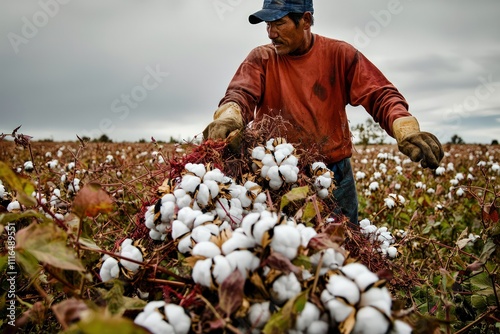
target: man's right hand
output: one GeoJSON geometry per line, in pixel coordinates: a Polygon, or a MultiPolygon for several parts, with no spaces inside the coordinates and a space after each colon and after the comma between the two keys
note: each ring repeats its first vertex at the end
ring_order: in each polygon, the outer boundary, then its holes
{"type": "Polygon", "coordinates": [[[226,139],[233,131],[238,130],[242,130],[244,127],[244,123],[239,105],[234,102],[229,102],[224,104],[217,109],[214,114],[214,121],[207,126],[203,132],[204,139],[226,139]]]}

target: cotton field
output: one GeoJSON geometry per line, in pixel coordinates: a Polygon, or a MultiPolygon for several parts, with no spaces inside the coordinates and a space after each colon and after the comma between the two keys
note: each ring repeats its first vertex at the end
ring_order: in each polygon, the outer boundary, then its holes
{"type": "MultiPolygon", "coordinates": [[[[335,176],[317,156],[279,137],[250,142],[240,155],[228,151],[222,143],[186,144],[138,143],[26,143],[20,145],[0,140],[0,223],[2,227],[2,283],[14,277],[17,299],[8,298],[9,285],[3,285],[5,306],[12,304],[18,327],[27,333],[73,331],[100,333],[102,328],[143,333],[391,333],[432,332],[454,333],[499,331],[500,314],[498,301],[499,263],[497,246],[499,242],[500,147],[487,145],[448,145],[441,166],[434,171],[420,168],[390,145],[358,147],[351,160],[359,194],[359,225],[351,226],[335,209],[335,176]]],[[[12,312],[5,308],[3,320],[12,312]]]]}

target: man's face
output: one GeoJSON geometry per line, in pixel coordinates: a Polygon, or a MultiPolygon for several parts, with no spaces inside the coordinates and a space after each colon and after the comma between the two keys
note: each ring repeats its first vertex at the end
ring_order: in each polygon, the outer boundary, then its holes
{"type": "Polygon", "coordinates": [[[299,24],[297,27],[291,18],[287,16],[272,22],[266,22],[268,35],[272,42],[278,55],[284,55],[288,54],[295,55],[301,54],[307,51],[308,46],[305,38],[304,23],[304,19],[301,19],[299,24]]]}

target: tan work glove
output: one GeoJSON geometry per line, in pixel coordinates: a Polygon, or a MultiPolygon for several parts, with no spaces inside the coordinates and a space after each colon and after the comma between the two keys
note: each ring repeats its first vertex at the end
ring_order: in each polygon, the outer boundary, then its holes
{"type": "Polygon", "coordinates": [[[397,118],[393,123],[392,127],[393,133],[397,141],[399,150],[410,158],[413,162],[420,162],[422,167],[427,168],[436,169],[444,156],[444,152],[442,146],[437,138],[433,134],[426,132],[421,132],[416,118],[412,116],[397,118]]]}
{"type": "Polygon", "coordinates": [[[204,139],[228,139],[230,148],[234,150],[238,150],[241,138],[240,133],[244,127],[244,123],[240,106],[234,102],[229,102],[220,106],[214,113],[214,121],[207,126],[203,132],[204,139]]]}

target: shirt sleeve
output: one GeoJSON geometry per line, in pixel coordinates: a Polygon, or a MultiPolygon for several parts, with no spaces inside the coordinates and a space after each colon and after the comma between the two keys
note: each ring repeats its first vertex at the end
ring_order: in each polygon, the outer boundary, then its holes
{"type": "Polygon", "coordinates": [[[250,53],[237,70],[230,83],[229,84],[224,97],[220,101],[219,106],[228,102],[235,102],[241,107],[244,120],[247,124],[253,120],[255,109],[261,98],[264,90],[265,72],[263,63],[266,57],[263,56],[264,51],[257,48],[250,52],[250,53]]]}
{"type": "Polygon", "coordinates": [[[354,106],[362,105],[365,109],[380,126],[391,136],[393,136],[392,125],[395,119],[406,116],[411,116],[408,110],[409,106],[406,100],[393,84],[383,75],[381,71],[360,52],[356,51],[354,58],[347,71],[347,82],[349,86],[349,103],[354,106]]]}

